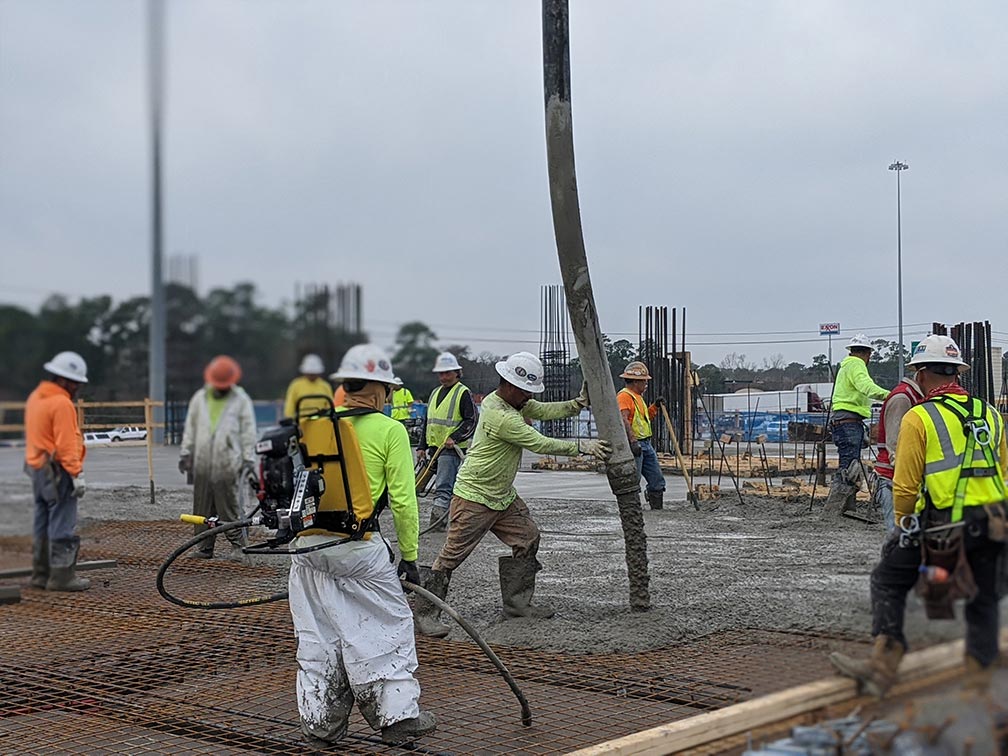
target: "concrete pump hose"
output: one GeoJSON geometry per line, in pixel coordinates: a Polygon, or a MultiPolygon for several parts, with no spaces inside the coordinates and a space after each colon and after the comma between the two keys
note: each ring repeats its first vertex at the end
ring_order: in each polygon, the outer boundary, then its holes
{"type": "Polygon", "coordinates": [[[521,718],[522,724],[528,728],[532,723],[532,713],[526,698],[507,668],[495,653],[476,631],[455,609],[431,592],[409,581],[401,580],[402,585],[406,588],[415,592],[432,603],[452,618],[475,641],[501,674],[516,697],[520,704],[522,713],[521,718]]]}

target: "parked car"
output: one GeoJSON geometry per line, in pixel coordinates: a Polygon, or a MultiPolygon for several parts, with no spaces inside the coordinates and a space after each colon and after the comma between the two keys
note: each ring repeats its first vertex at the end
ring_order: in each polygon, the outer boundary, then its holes
{"type": "Polygon", "coordinates": [[[107,432],[86,432],[84,435],[84,442],[85,446],[89,446],[99,444],[106,444],[110,442],[109,433],[107,432]]]}
{"type": "Polygon", "coordinates": [[[108,440],[115,442],[127,440],[144,440],[147,436],[147,432],[145,428],[136,426],[122,426],[112,430],[108,434],[108,440]]]}

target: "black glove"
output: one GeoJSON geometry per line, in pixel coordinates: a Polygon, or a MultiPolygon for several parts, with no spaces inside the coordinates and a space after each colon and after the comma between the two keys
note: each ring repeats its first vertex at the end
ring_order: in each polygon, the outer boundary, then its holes
{"type": "Polygon", "coordinates": [[[660,407],[666,404],[666,402],[664,398],[663,397],[659,397],[654,400],[654,405],[660,407]]]}
{"type": "Polygon", "coordinates": [[[185,474],[192,470],[192,457],[187,454],[180,456],[178,463],[178,468],[180,473],[185,474]]]}
{"type": "Polygon", "coordinates": [[[642,455],[642,449],[641,445],[639,441],[635,439],[630,443],[630,447],[633,457],[637,458],[642,455]]]}
{"type": "MultiPolygon", "coordinates": [[[[415,561],[409,561],[401,559],[398,566],[397,574],[400,580],[405,580],[416,585],[420,585],[420,578],[418,569],[415,561]]],[[[404,592],[409,593],[412,591],[404,587],[404,592]]]]}

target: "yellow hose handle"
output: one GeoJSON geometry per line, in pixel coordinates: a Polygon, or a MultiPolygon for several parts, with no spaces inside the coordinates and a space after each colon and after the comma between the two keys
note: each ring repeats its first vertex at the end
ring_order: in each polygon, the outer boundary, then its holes
{"type": "Polygon", "coordinates": [[[196,525],[202,525],[206,524],[207,517],[188,514],[180,514],[180,520],[184,522],[196,525]]]}

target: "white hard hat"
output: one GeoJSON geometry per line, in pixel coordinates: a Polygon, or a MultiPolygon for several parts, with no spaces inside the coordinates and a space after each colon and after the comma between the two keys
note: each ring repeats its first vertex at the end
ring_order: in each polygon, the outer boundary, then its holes
{"type": "Polygon", "coordinates": [[[86,361],[77,353],[72,351],[64,351],[57,354],[43,366],[47,372],[79,383],[88,383],[86,361]]]}
{"type": "Polygon", "coordinates": [[[545,389],[543,382],[543,367],[541,361],[533,354],[526,352],[520,352],[510,355],[506,360],[497,362],[494,367],[500,376],[513,385],[531,393],[542,393],[545,389]]]}
{"type": "Polygon", "coordinates": [[[924,338],[918,345],[908,363],[909,366],[928,364],[942,364],[958,366],[960,374],[969,369],[969,365],[962,360],[960,348],[953,339],[947,336],[931,334],[924,338]]]}
{"type": "Polygon", "coordinates": [[[455,356],[450,352],[445,351],[439,354],[436,359],[432,372],[437,373],[453,371],[461,371],[462,369],[455,356]]]}
{"type": "Polygon", "coordinates": [[[324,372],[324,366],[322,360],[318,355],[310,353],[305,355],[302,360],[299,368],[299,372],[306,375],[322,375],[324,372]]]}
{"type": "Polygon", "coordinates": [[[337,372],[331,374],[330,378],[336,382],[342,382],[346,380],[355,380],[374,381],[397,386],[402,386],[402,381],[394,375],[390,359],[384,350],[374,344],[361,344],[350,348],[344,356],[337,372]]]}
{"type": "Polygon", "coordinates": [[[858,333],[851,339],[846,348],[849,350],[857,348],[866,349],[874,351],[874,347],[864,333],[858,333]]]}

